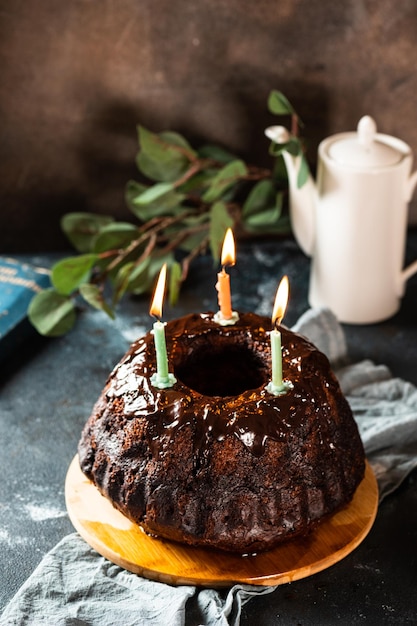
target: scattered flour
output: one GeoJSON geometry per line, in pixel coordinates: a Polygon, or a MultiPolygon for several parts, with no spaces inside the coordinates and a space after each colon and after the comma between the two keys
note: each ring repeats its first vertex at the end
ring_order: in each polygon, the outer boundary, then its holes
{"type": "Polygon", "coordinates": [[[269,253],[264,251],[261,247],[255,246],[253,252],[254,257],[259,264],[267,267],[271,267],[276,265],[277,261],[275,257],[269,253]]]}
{"type": "Polygon", "coordinates": [[[10,547],[14,547],[17,545],[22,545],[30,543],[30,541],[28,537],[11,536],[9,532],[5,529],[0,529],[0,544],[6,545],[10,547]]]}
{"type": "Polygon", "coordinates": [[[262,286],[259,286],[258,291],[259,300],[256,307],[256,313],[259,315],[264,315],[270,317],[272,312],[274,301],[275,296],[277,288],[277,282],[275,278],[267,282],[262,284],[262,286]]]}
{"type": "Polygon", "coordinates": [[[141,337],[149,330],[151,326],[151,321],[148,328],[143,325],[132,325],[132,323],[126,323],[124,320],[120,319],[116,320],[116,324],[119,331],[126,340],[130,343],[141,337]]]}
{"type": "Polygon", "coordinates": [[[29,514],[33,521],[43,521],[49,519],[54,519],[66,516],[68,512],[52,507],[44,506],[32,504],[25,504],[24,507],[29,514]]]}

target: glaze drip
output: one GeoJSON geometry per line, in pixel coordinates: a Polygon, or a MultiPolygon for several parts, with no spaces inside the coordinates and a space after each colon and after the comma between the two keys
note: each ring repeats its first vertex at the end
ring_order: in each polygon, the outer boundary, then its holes
{"type": "Polygon", "coordinates": [[[160,390],[152,386],[151,377],[156,369],[154,342],[150,333],[134,343],[110,376],[83,430],[78,448],[81,470],[116,507],[150,534],[192,545],[226,550],[240,554],[269,549],[282,541],[306,535],[319,520],[350,501],[364,473],[364,452],[356,423],[325,356],[304,338],[281,327],[283,351],[283,375],[293,386],[285,396],[273,396],[266,388],[271,376],[270,319],[249,313],[241,315],[235,326],[222,327],[213,322],[213,314],[191,315],[167,323],[165,331],[170,369],[178,377],[175,386],[160,390]]]}
{"type": "Polygon", "coordinates": [[[310,412],[315,405],[325,412],[328,406],[326,390],[317,385],[316,377],[323,368],[329,369],[326,357],[304,338],[281,327],[283,351],[283,377],[292,382],[293,387],[286,395],[275,397],[264,389],[269,381],[271,357],[269,337],[269,320],[250,313],[241,314],[238,323],[232,327],[221,328],[212,320],[212,314],[192,315],[166,323],[167,348],[170,362],[178,381],[171,389],[159,390],[152,386],[150,379],[156,368],[153,341],[150,332],[135,343],[111,376],[106,392],[108,400],[124,397],[124,414],[128,420],[146,416],[149,421],[151,435],[148,442],[153,454],[158,456],[182,428],[190,428],[195,454],[203,454],[210,438],[220,441],[233,434],[255,456],[262,455],[269,439],[279,441],[287,438],[289,433],[302,429],[307,407],[310,412]]]}

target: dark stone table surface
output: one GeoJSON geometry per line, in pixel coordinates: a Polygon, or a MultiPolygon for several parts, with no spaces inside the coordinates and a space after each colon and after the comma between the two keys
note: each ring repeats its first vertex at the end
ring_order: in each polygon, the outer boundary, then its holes
{"type": "MultiPolygon", "coordinates": [[[[75,453],[80,432],[109,372],[121,357],[132,340],[150,328],[149,298],[124,299],[114,323],[99,311],[87,310],[80,316],[74,331],[62,338],[48,340],[34,336],[0,367],[0,560],[0,611],[44,556],[60,539],[74,530],[65,509],[64,482],[68,467],[75,453]]],[[[399,489],[381,504],[374,527],[361,545],[341,562],[311,577],[278,588],[274,593],[251,600],[243,609],[241,624],[310,626],[366,624],[417,624],[417,471],[410,475],[399,489]]],[[[293,241],[287,240],[237,243],[238,262],[231,271],[234,308],[270,315],[278,282],[284,273],[290,275],[291,297],[285,321],[290,327],[308,307],[307,298],[309,262],[293,241]]],[[[366,326],[344,325],[351,361],[367,358],[389,366],[393,374],[417,384],[417,276],[409,280],[400,312],[387,322],[366,326]]],[[[176,309],[165,308],[164,318],[168,319],[193,311],[216,310],[215,272],[211,259],[203,257],[194,264],[176,309]]],[[[417,258],[417,232],[409,232],[407,258],[417,258]]],[[[20,259],[39,264],[51,263],[53,255],[23,255],[20,259]]],[[[193,624],[193,610],[188,625],[193,624]]]]}

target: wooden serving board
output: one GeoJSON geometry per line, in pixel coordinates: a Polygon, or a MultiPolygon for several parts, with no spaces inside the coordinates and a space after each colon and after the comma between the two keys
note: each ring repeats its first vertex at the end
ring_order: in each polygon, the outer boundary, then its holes
{"type": "Polygon", "coordinates": [[[330,566],[342,559],[357,547],[369,532],[375,519],[378,503],[378,487],[371,467],[367,464],[365,477],[359,486],[351,503],[346,507],[322,522],[307,538],[288,541],[267,552],[245,557],[214,550],[192,547],[148,536],[140,528],[115,509],[112,505],[82,473],[76,456],[69,467],[65,488],[67,509],[73,525],[87,543],[103,556],[121,567],[150,579],[176,585],[187,584],[215,587],[229,586],[235,583],[242,583],[265,586],[282,584],[306,577],[330,566]]]}

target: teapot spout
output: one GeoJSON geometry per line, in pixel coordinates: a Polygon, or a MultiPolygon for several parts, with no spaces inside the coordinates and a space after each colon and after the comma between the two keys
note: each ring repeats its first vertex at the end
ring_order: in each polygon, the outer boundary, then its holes
{"type": "Polygon", "coordinates": [[[317,193],[316,186],[310,174],[306,182],[301,186],[298,185],[298,175],[301,163],[301,157],[297,155],[292,155],[283,145],[290,141],[291,136],[286,128],[281,126],[274,126],[266,129],[265,133],[268,138],[283,147],[282,153],[287,171],[289,187],[289,202],[291,226],[295,237],[299,245],[306,255],[311,256],[313,251],[315,236],[315,217],[317,198],[317,193]]]}

